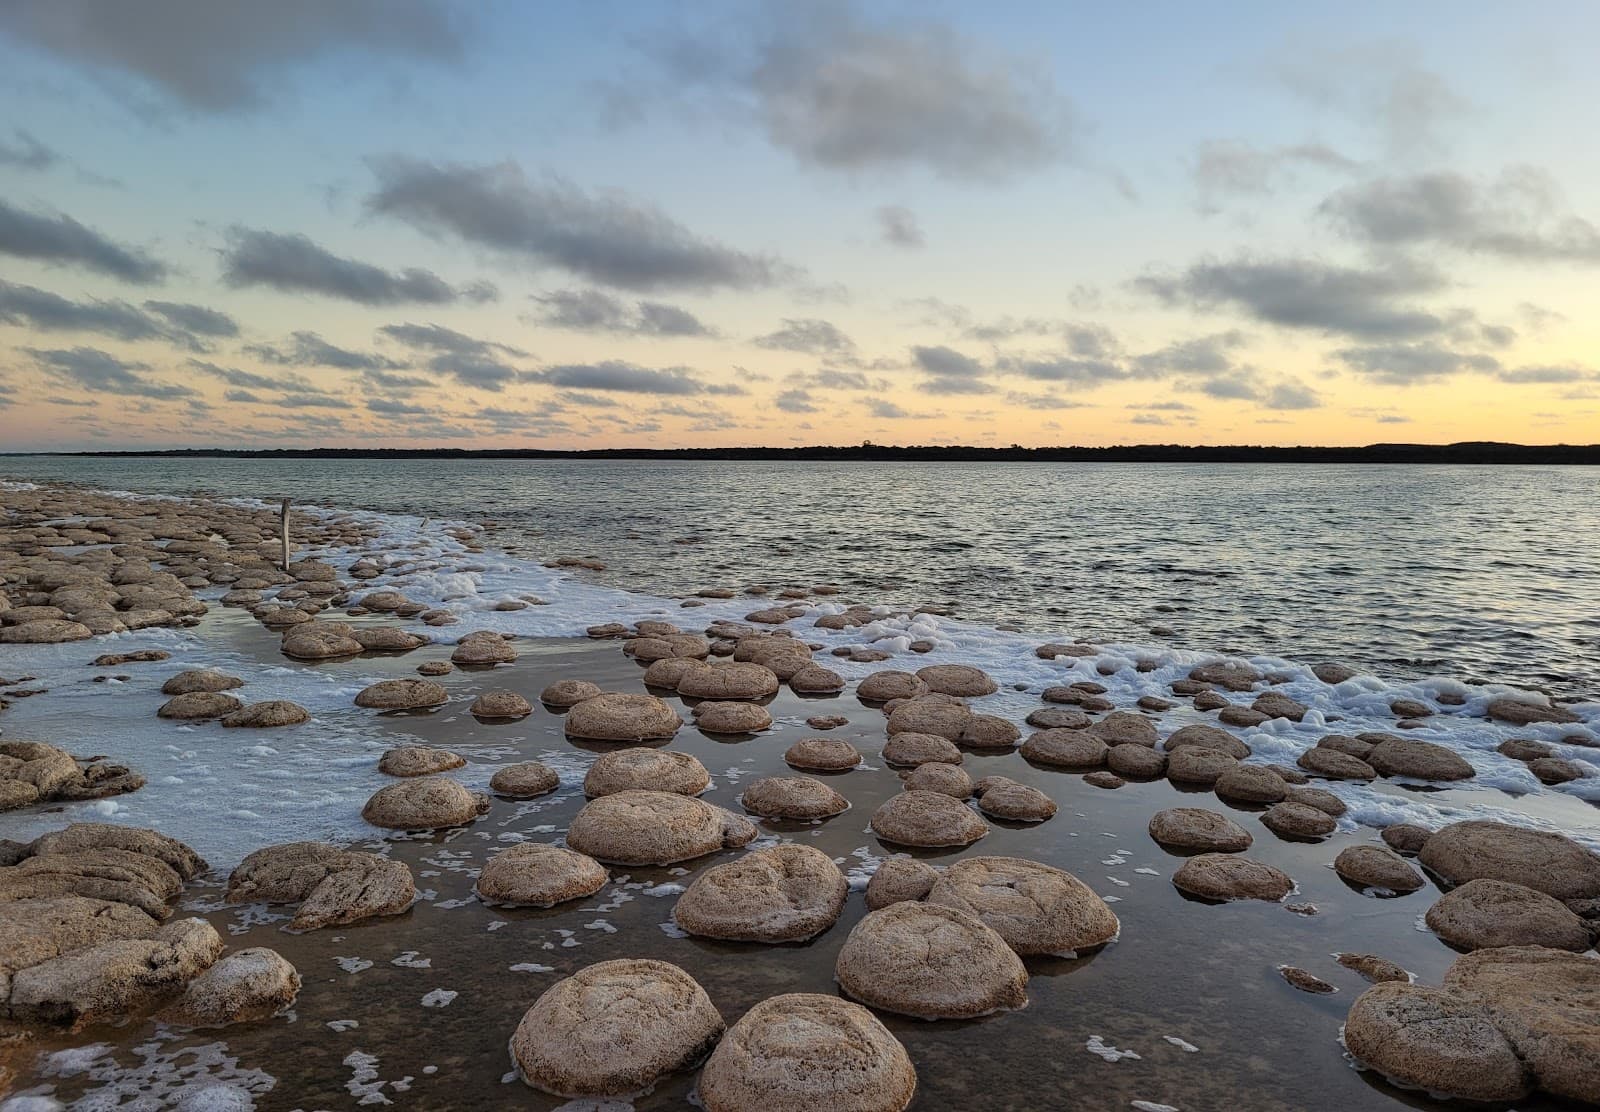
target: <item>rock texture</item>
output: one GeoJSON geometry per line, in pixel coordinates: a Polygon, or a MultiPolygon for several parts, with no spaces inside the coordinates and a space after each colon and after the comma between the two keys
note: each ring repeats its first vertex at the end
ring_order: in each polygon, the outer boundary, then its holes
{"type": "Polygon", "coordinates": [[[873,1008],[924,1018],[974,1018],[1025,1004],[1028,974],[1019,957],[998,933],[967,912],[953,908],[900,901],[868,914],[853,929],[839,952],[835,972],[840,985],[850,996],[873,1008]]]}
{"type": "Polygon", "coordinates": [[[690,934],[724,940],[773,943],[802,941],[829,929],[839,917],[849,888],[837,865],[825,853],[808,846],[785,844],[749,852],[737,860],[714,866],[699,875],[676,904],[673,914],[678,925],[690,934]]]}

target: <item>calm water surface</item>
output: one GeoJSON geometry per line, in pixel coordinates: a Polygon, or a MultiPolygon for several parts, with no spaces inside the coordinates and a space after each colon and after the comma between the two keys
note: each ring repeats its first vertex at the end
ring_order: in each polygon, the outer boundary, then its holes
{"type": "Polygon", "coordinates": [[[669,594],[713,586],[834,582],[856,598],[905,606],[933,605],[972,620],[1074,630],[1081,637],[1360,662],[1394,678],[1438,673],[1517,683],[1568,696],[1600,696],[1600,470],[1537,467],[779,462],[112,459],[0,458],[0,476],[67,480],[139,491],[295,498],[307,502],[500,523],[499,542],[515,550],[599,556],[609,565],[602,578],[626,588],[669,594]]]}

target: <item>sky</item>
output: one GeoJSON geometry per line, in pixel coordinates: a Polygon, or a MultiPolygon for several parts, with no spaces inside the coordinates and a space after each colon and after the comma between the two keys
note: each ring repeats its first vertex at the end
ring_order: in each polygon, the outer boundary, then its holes
{"type": "Polygon", "coordinates": [[[831,444],[1321,444],[1600,441],[1600,144],[1594,143],[1600,4],[1573,2],[1105,3],[539,3],[453,0],[5,0],[0,3],[0,451],[225,447],[587,448],[831,444]]]}

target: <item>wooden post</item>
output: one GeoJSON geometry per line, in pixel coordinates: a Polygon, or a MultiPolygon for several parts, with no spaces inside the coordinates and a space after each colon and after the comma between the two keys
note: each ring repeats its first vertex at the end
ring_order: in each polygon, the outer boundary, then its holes
{"type": "Polygon", "coordinates": [[[282,552],[281,567],[286,573],[290,562],[290,506],[292,501],[288,498],[283,498],[281,505],[281,534],[282,552]]]}

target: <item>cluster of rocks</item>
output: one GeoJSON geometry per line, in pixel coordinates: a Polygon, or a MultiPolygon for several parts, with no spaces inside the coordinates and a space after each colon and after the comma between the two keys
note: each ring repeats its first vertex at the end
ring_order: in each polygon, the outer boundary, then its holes
{"type": "Polygon", "coordinates": [[[77,758],[57,747],[43,743],[20,740],[0,740],[0,813],[37,803],[78,801],[104,798],[137,790],[145,784],[145,776],[125,766],[108,762],[103,757],[77,758]]]}
{"type": "Polygon", "coordinates": [[[268,1018],[291,1006],[301,984],[294,966],[273,951],[254,947],[224,955],[224,941],[204,919],[170,919],[172,904],[187,882],[207,868],[188,846],[150,830],[96,824],[74,824],[25,844],[0,843],[0,1017],[17,1023],[78,1029],[86,1025],[119,1022],[154,1011],[162,1021],[183,1026],[213,1027],[268,1018]]]}

